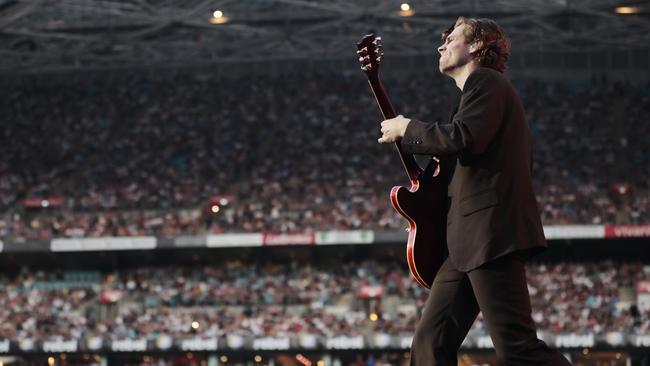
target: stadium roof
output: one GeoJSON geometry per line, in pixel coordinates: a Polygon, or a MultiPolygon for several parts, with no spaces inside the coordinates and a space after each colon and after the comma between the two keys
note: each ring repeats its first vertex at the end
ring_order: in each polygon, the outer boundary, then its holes
{"type": "Polygon", "coordinates": [[[625,2],[610,0],[412,0],[409,11],[400,11],[400,1],[384,0],[349,1],[345,0],[114,0],[0,0],[0,71],[36,70],[57,68],[114,67],[141,65],[189,65],[210,63],[294,59],[338,59],[354,57],[355,44],[361,36],[371,31],[381,35],[393,54],[408,55],[431,54],[439,42],[439,34],[460,15],[493,18],[503,25],[517,50],[551,50],[561,52],[579,52],[599,50],[647,48],[650,43],[650,1],[625,2]],[[633,14],[619,14],[614,10],[620,6],[629,6],[622,11],[633,14]],[[216,9],[224,12],[221,18],[212,17],[216,9]]]}

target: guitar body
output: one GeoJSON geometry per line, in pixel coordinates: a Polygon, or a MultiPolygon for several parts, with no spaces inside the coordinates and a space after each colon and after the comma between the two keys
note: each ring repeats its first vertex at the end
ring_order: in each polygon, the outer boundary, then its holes
{"type": "Polygon", "coordinates": [[[447,256],[446,235],[447,182],[442,176],[413,180],[410,189],[400,185],[393,187],[390,193],[391,204],[409,223],[409,232],[406,249],[406,257],[410,272],[418,283],[424,287],[430,288],[439,269],[447,256]]]}
{"type": "MultiPolygon", "coordinates": [[[[392,188],[390,197],[393,207],[409,222],[409,234],[407,244],[407,262],[412,275],[419,284],[426,288],[430,289],[434,279],[447,254],[446,237],[447,183],[446,171],[440,165],[438,159],[434,157],[427,167],[423,170],[412,155],[403,153],[399,140],[395,145],[402,163],[411,182],[411,187],[396,186],[392,188]]],[[[384,119],[394,118],[396,114],[386,92],[379,79],[378,72],[379,64],[383,55],[381,51],[380,37],[370,34],[363,37],[357,45],[361,68],[367,75],[370,88],[376,100],[384,119]]]]}

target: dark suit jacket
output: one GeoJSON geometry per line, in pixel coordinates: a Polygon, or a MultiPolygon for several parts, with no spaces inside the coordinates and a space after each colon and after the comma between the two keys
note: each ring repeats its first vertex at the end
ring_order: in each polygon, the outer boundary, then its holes
{"type": "Polygon", "coordinates": [[[469,76],[463,88],[460,104],[448,123],[425,123],[411,119],[401,143],[404,153],[455,156],[456,164],[449,185],[450,206],[447,216],[447,243],[451,262],[461,271],[469,271],[493,259],[521,249],[533,254],[537,249],[547,247],[532,185],[532,140],[522,105],[513,87],[503,74],[488,68],[479,68],[469,76]]]}

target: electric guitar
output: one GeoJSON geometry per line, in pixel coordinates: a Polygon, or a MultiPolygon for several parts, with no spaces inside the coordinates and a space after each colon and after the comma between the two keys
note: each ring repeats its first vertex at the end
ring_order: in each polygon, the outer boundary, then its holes
{"type": "MultiPolygon", "coordinates": [[[[426,167],[422,170],[413,155],[403,153],[399,139],[394,143],[411,184],[409,188],[402,186],[395,186],[391,189],[390,197],[393,207],[407,220],[409,225],[406,257],[410,271],[416,281],[425,288],[430,288],[437,273],[447,255],[446,238],[447,180],[438,158],[433,157],[426,167]]],[[[371,90],[377,102],[384,119],[394,118],[396,114],[385,90],[379,79],[379,65],[383,57],[381,39],[372,33],[363,37],[357,45],[361,69],[366,73],[371,90]]]]}

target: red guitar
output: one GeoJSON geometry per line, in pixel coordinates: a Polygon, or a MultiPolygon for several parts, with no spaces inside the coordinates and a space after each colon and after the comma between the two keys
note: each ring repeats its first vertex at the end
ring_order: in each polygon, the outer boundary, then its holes
{"type": "MultiPolygon", "coordinates": [[[[426,288],[430,288],[437,272],[447,255],[446,240],[447,182],[437,158],[433,157],[424,171],[418,164],[413,155],[403,153],[400,142],[396,141],[395,146],[411,183],[410,189],[403,186],[396,186],[391,189],[390,197],[393,207],[409,222],[407,249],[406,257],[410,271],[417,282],[426,288]]],[[[394,118],[396,114],[380,81],[378,75],[379,64],[383,56],[380,37],[368,34],[357,45],[361,69],[366,73],[371,90],[378,104],[384,119],[394,118]]]]}

